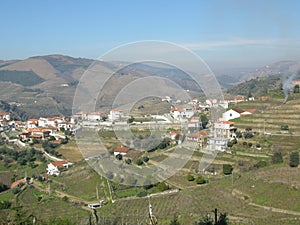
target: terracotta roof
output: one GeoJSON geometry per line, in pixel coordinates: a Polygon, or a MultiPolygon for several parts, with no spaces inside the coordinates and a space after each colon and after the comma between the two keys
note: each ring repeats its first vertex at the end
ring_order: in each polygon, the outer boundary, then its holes
{"type": "Polygon", "coordinates": [[[64,164],[67,164],[67,161],[65,160],[60,161],[52,162],[52,165],[57,167],[60,168],[58,167],[63,167],[64,164]]]}
{"type": "Polygon", "coordinates": [[[231,109],[239,113],[243,113],[245,111],[239,108],[233,108],[231,109]]]}
{"type": "Polygon", "coordinates": [[[173,130],[174,131],[170,131],[170,135],[180,135],[181,133],[181,131],[173,130]]]}
{"type": "Polygon", "coordinates": [[[40,127],[37,127],[35,128],[28,128],[27,131],[30,132],[51,132],[49,131],[51,130],[40,127]]]}
{"type": "Polygon", "coordinates": [[[195,133],[189,134],[188,133],[187,137],[196,138],[203,136],[206,137],[208,136],[208,133],[204,131],[200,131],[195,133]]]}
{"type": "Polygon", "coordinates": [[[234,122],[230,121],[220,121],[215,123],[219,124],[234,124],[234,122]]]}
{"type": "Polygon", "coordinates": [[[116,152],[127,153],[129,150],[129,148],[125,147],[118,147],[113,151],[116,152]]]}
{"type": "Polygon", "coordinates": [[[25,178],[18,180],[12,183],[10,187],[11,188],[17,187],[18,185],[18,184],[22,183],[26,183],[26,182],[25,178]]]}
{"type": "Polygon", "coordinates": [[[40,135],[31,135],[28,137],[33,138],[35,138],[39,139],[43,137],[40,135]]]}

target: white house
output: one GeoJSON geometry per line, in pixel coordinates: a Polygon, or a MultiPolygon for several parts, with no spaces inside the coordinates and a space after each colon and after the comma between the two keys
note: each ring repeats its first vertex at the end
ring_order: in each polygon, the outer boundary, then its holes
{"type": "Polygon", "coordinates": [[[114,154],[115,156],[120,154],[120,155],[124,156],[125,155],[129,152],[129,148],[125,147],[118,147],[114,150],[114,154]]]}
{"type": "Polygon", "coordinates": [[[101,120],[105,117],[105,113],[101,112],[89,112],[91,113],[86,113],[85,118],[87,120],[92,120],[94,121],[101,120]]]}
{"type": "Polygon", "coordinates": [[[170,113],[174,119],[179,119],[177,120],[183,119],[187,119],[191,118],[194,114],[195,113],[192,107],[188,106],[190,107],[180,106],[172,106],[171,109],[170,113]]]}
{"type": "Polygon", "coordinates": [[[29,128],[34,128],[38,127],[38,120],[36,119],[30,119],[26,122],[26,126],[29,130],[29,128]]]}
{"type": "Polygon", "coordinates": [[[65,122],[58,123],[58,127],[61,131],[62,127],[64,130],[72,131],[75,127],[75,124],[71,122],[63,121],[65,122]]]}
{"type": "Polygon", "coordinates": [[[202,123],[200,117],[192,117],[190,121],[188,123],[188,133],[194,133],[198,131],[202,128],[202,123]]]}
{"type": "Polygon", "coordinates": [[[57,177],[60,173],[60,170],[58,169],[67,169],[69,166],[68,162],[64,160],[60,161],[53,162],[48,164],[48,166],[46,170],[47,170],[47,174],[52,175],[56,175],[57,177]]]}
{"type": "Polygon", "coordinates": [[[239,108],[234,108],[232,109],[231,109],[227,111],[222,114],[222,117],[224,121],[228,121],[236,118],[239,118],[244,111],[245,110],[243,110],[239,108]]]}
{"type": "Polygon", "coordinates": [[[219,121],[214,124],[214,135],[215,137],[226,138],[231,138],[235,136],[234,131],[235,133],[236,129],[234,126],[234,122],[228,121],[219,121]]]}
{"type": "Polygon", "coordinates": [[[114,110],[111,110],[108,116],[109,120],[113,121],[121,119],[124,115],[122,110],[112,109],[114,110]]]}

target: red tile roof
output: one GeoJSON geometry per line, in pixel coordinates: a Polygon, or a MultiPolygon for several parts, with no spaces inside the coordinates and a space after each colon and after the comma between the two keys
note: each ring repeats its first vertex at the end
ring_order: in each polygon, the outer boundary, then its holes
{"type": "Polygon", "coordinates": [[[189,134],[186,136],[192,138],[197,138],[203,136],[203,137],[207,137],[208,135],[208,133],[204,131],[200,131],[195,133],[189,134]]]}
{"type": "Polygon", "coordinates": [[[116,152],[127,153],[129,150],[129,148],[125,147],[118,147],[113,151],[116,152]]]}
{"type": "Polygon", "coordinates": [[[234,108],[231,110],[233,110],[239,113],[243,113],[245,111],[239,108],[234,108]]]}
{"type": "Polygon", "coordinates": [[[63,167],[64,164],[67,164],[67,161],[65,160],[60,161],[52,162],[52,166],[53,165],[59,168],[59,167],[63,167]]]}
{"type": "Polygon", "coordinates": [[[22,183],[26,183],[26,182],[25,178],[18,180],[12,183],[10,187],[11,188],[17,187],[18,185],[18,184],[22,183]]]}

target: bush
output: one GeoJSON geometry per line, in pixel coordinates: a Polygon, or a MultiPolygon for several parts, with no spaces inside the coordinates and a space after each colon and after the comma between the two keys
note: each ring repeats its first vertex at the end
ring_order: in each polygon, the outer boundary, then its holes
{"type": "Polygon", "coordinates": [[[148,195],[148,192],[144,191],[140,191],[137,195],[137,197],[144,197],[148,195]]]}
{"type": "Polygon", "coordinates": [[[116,157],[116,159],[121,160],[122,160],[123,156],[121,154],[117,154],[116,157]]]}
{"type": "Polygon", "coordinates": [[[249,132],[247,132],[244,134],[244,138],[247,139],[253,138],[253,133],[249,132]]]}
{"type": "Polygon", "coordinates": [[[16,195],[17,194],[22,190],[18,187],[16,187],[12,189],[12,193],[16,195]]]}
{"type": "Polygon", "coordinates": [[[289,130],[289,129],[288,125],[281,125],[281,130],[286,130],[284,131],[288,130],[289,130]]]}
{"type": "Polygon", "coordinates": [[[223,164],[223,172],[225,175],[229,175],[232,174],[233,169],[232,165],[228,164],[223,164]]]}
{"type": "Polygon", "coordinates": [[[0,204],[0,210],[7,209],[9,209],[11,206],[11,202],[7,201],[1,201],[0,204]]]}
{"type": "Polygon", "coordinates": [[[242,138],[242,133],[240,131],[236,131],[235,135],[236,133],[236,138],[242,138]]]}
{"type": "Polygon", "coordinates": [[[272,164],[276,164],[281,163],[283,162],[283,158],[282,153],[281,151],[275,151],[272,156],[272,164]]]}
{"type": "Polygon", "coordinates": [[[297,151],[293,151],[295,152],[291,152],[290,157],[290,161],[289,163],[290,167],[298,167],[299,163],[299,152],[297,151]]]}
{"type": "Polygon", "coordinates": [[[254,165],[254,168],[258,168],[256,169],[261,168],[262,168],[267,166],[267,162],[263,160],[258,162],[254,165]]]}
{"type": "Polygon", "coordinates": [[[227,146],[228,147],[230,148],[234,146],[233,145],[232,141],[228,141],[227,146]]]}
{"type": "Polygon", "coordinates": [[[189,174],[187,176],[187,180],[190,181],[194,181],[195,179],[193,175],[189,174]]]}
{"type": "Polygon", "coordinates": [[[131,164],[132,162],[130,158],[127,158],[125,161],[126,164],[131,164]]]}
{"type": "Polygon", "coordinates": [[[196,178],[196,183],[199,184],[205,184],[206,183],[206,179],[205,181],[204,177],[200,176],[196,178]]]}
{"type": "Polygon", "coordinates": [[[143,165],[143,160],[139,158],[139,159],[136,160],[136,164],[140,166],[141,165],[143,165]]]}
{"type": "Polygon", "coordinates": [[[158,183],[157,186],[158,190],[162,192],[168,190],[169,188],[169,186],[164,182],[160,182],[162,183],[158,183]]]}
{"type": "Polygon", "coordinates": [[[145,163],[149,161],[149,157],[148,156],[144,156],[143,159],[143,160],[145,163]]]}
{"type": "Polygon", "coordinates": [[[249,149],[250,148],[251,148],[253,144],[250,142],[248,144],[249,149]]]}

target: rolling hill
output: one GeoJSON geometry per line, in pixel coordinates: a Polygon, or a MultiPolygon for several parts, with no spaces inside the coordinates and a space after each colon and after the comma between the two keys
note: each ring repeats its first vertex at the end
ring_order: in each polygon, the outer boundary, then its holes
{"type": "MultiPolygon", "coordinates": [[[[48,55],[44,56],[37,56],[22,60],[10,60],[8,61],[0,60],[0,92],[1,100],[8,102],[18,103],[18,108],[33,117],[59,115],[63,114],[67,115],[71,113],[73,98],[77,85],[81,77],[91,64],[96,61],[91,59],[79,58],[73,58],[69,56],[57,55],[48,55]]],[[[159,65],[139,64],[134,64],[123,68],[119,62],[117,63],[98,62],[99,69],[100,73],[113,73],[115,68],[122,68],[108,80],[109,85],[98,97],[97,107],[103,109],[108,109],[115,98],[116,95],[125,85],[138,78],[155,75],[169,79],[180,85],[182,89],[189,90],[191,95],[198,95],[202,91],[188,75],[178,69],[159,65]]],[[[271,76],[275,74],[287,74],[296,71],[300,68],[300,63],[295,61],[283,61],[238,76],[228,75],[216,75],[223,89],[231,88],[234,84],[242,83],[230,89],[229,93],[246,95],[250,92],[254,94],[259,93],[264,93],[268,90],[275,89],[280,85],[280,78],[271,76]],[[246,79],[249,82],[243,83],[246,79]],[[256,77],[261,77],[257,81],[256,77]]]]}

